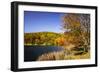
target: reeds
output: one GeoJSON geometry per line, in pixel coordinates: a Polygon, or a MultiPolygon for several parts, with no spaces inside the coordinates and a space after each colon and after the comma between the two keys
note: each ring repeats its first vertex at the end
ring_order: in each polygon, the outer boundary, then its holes
{"type": "Polygon", "coordinates": [[[89,59],[90,57],[90,52],[83,52],[83,54],[75,55],[73,52],[69,54],[68,55],[66,50],[62,50],[64,51],[57,52],[53,52],[44,54],[40,56],[39,56],[37,60],[40,61],[44,61],[57,60],[70,60],[83,59],[89,59]]]}
{"type": "Polygon", "coordinates": [[[64,58],[64,54],[62,50],[61,52],[57,52],[47,53],[40,56],[37,60],[39,61],[52,60],[62,60],[64,58]]]}

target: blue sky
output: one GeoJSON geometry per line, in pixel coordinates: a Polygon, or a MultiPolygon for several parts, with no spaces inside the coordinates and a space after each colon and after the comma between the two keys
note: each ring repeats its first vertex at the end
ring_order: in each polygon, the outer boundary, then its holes
{"type": "Polygon", "coordinates": [[[63,13],[57,13],[53,12],[55,13],[51,12],[40,12],[28,11],[24,11],[24,31],[25,33],[36,32],[47,32],[45,31],[52,32],[58,32],[56,33],[62,32],[61,27],[62,22],[61,18],[63,15],[63,13]]]}

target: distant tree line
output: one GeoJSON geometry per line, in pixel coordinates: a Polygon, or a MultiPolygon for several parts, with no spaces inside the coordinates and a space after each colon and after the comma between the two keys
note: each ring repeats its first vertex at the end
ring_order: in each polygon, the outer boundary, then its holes
{"type": "Polygon", "coordinates": [[[63,45],[64,43],[63,34],[59,33],[49,32],[37,32],[35,33],[25,33],[24,36],[24,44],[27,45],[52,45],[54,46],[57,45],[55,46],[59,45],[63,45]]]}

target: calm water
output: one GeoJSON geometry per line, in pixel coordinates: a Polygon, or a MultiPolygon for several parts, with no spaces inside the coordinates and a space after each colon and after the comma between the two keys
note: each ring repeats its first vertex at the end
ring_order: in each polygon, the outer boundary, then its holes
{"type": "Polygon", "coordinates": [[[38,57],[42,55],[43,54],[53,52],[60,51],[64,49],[62,47],[54,46],[24,46],[24,60],[25,62],[32,61],[36,61],[38,57]]]}

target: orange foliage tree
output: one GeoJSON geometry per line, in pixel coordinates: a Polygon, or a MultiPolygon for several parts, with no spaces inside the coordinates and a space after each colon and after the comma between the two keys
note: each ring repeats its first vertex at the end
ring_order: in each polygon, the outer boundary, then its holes
{"type": "Polygon", "coordinates": [[[65,45],[66,39],[64,37],[60,37],[56,39],[55,40],[55,44],[59,46],[61,46],[65,45]]]}

